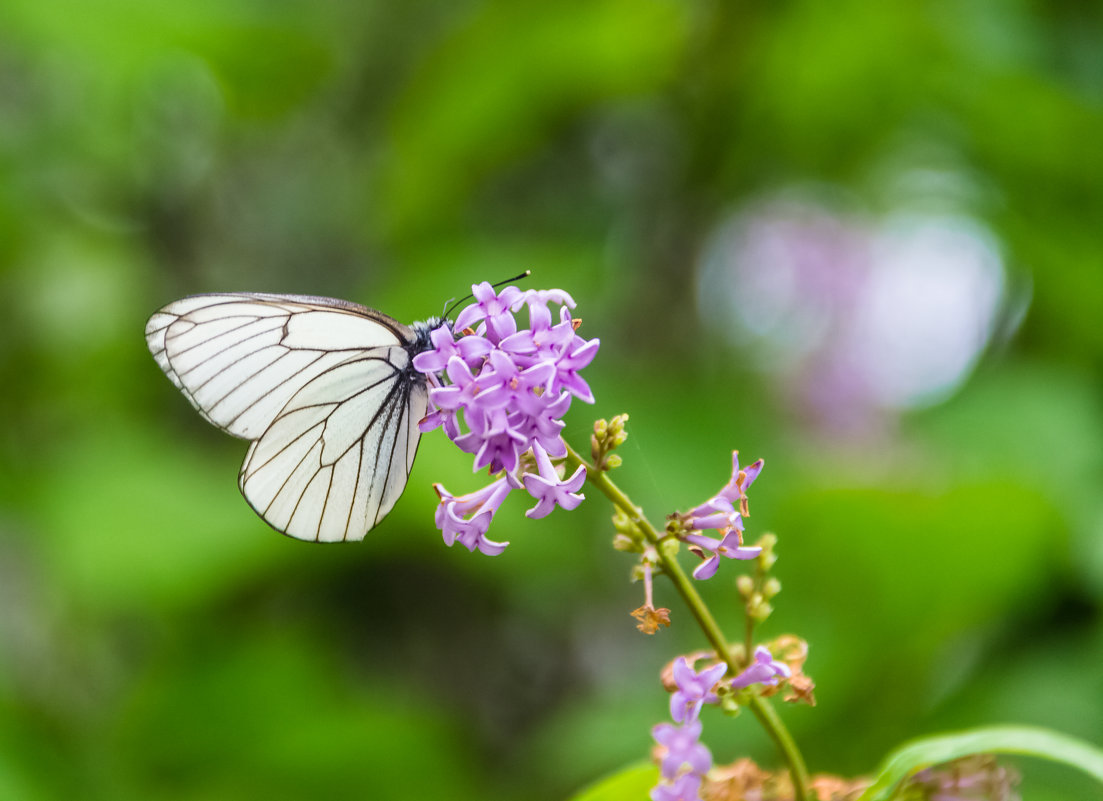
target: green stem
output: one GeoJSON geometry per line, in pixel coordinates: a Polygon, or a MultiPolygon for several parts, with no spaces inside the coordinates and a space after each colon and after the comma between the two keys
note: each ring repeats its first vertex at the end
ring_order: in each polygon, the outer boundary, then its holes
{"type": "Polygon", "coordinates": [[[744,650],[745,656],[745,667],[753,661],[754,657],[754,630],[755,620],[750,616],[748,608],[745,618],[744,650]]]}
{"type": "MultiPolygon", "coordinates": [[[[738,675],[742,668],[736,661],[722,631],[678,561],[660,547],[662,536],[646,518],[641,508],[632,503],[626,494],[610,480],[606,472],[597,470],[568,445],[567,450],[567,462],[573,469],[580,465],[585,468],[588,481],[603,493],[611,502],[625,513],[654,547],[664,571],[680,594],[716,652],[727,664],[732,676],[738,675]]],[[[791,735],[770,703],[760,696],[752,696],[748,704],[774,742],[788,766],[794,784],[794,801],[807,801],[808,775],[802,756],[791,735]]]]}

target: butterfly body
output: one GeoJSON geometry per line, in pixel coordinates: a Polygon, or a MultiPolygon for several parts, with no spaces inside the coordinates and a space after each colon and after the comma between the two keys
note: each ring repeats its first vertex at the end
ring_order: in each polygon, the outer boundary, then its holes
{"type": "Polygon", "coordinates": [[[146,328],[147,342],[159,366],[203,416],[226,433],[252,441],[239,474],[239,488],[249,504],[270,526],[294,538],[324,542],[359,540],[390,511],[405,487],[420,438],[418,423],[427,411],[427,379],[411,365],[415,355],[430,348],[429,333],[444,321],[435,319],[407,326],[375,310],[346,301],[314,296],[229,293],[190,296],[169,304],[151,316],[146,328]]]}

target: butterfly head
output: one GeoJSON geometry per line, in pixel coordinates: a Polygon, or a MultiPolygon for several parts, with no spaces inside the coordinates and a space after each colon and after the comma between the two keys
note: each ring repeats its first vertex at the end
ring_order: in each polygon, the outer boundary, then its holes
{"type": "Polygon", "coordinates": [[[413,341],[409,344],[408,349],[412,356],[433,349],[433,345],[431,341],[431,333],[443,325],[451,326],[452,322],[442,317],[435,316],[423,321],[412,322],[411,329],[414,335],[413,341]]]}

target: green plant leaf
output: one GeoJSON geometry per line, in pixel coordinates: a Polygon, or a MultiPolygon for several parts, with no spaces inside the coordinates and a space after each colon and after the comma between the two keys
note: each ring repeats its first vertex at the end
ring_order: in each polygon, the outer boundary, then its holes
{"type": "Polygon", "coordinates": [[[636,763],[604,778],[585,788],[572,797],[570,801],[638,801],[642,798],[647,798],[648,791],[658,783],[658,771],[655,765],[648,763],[636,763]]]}
{"type": "Polygon", "coordinates": [[[1025,726],[993,726],[957,733],[924,738],[907,743],[889,755],[880,766],[875,782],[859,797],[858,801],[885,801],[891,798],[896,787],[905,779],[920,769],[974,754],[997,753],[1016,754],[1041,758],[1079,768],[1103,784],[1103,751],[1093,745],[1069,736],[1045,729],[1025,726]]]}

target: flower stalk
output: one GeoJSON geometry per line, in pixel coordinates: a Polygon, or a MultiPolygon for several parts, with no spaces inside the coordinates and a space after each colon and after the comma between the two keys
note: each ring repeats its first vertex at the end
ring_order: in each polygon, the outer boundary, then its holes
{"type": "MultiPolygon", "coordinates": [[[[664,572],[668,576],[717,654],[727,665],[732,676],[737,676],[746,665],[739,665],[722,631],[698,592],[678,561],[660,544],[663,537],[648,520],[641,509],[609,478],[607,472],[594,468],[567,443],[566,462],[570,469],[584,468],[587,480],[625,514],[655,549],[664,572]]],[[[774,708],[767,700],[756,695],[751,697],[748,704],[777,747],[788,767],[794,787],[794,801],[807,801],[808,773],[802,756],[795,742],[774,708]]]]}

